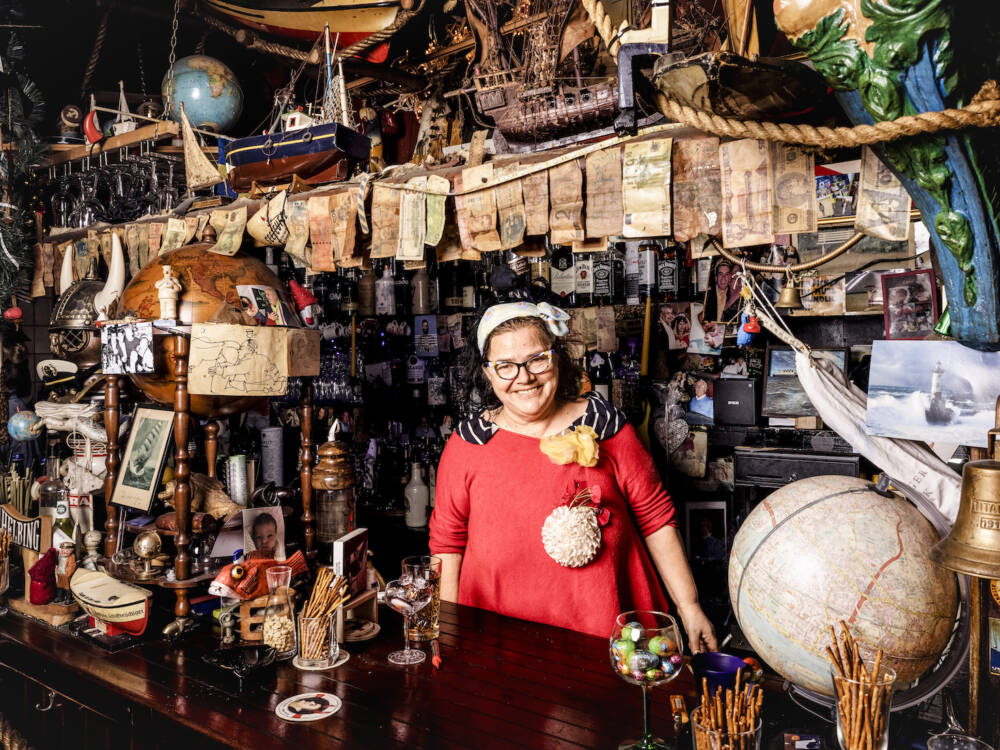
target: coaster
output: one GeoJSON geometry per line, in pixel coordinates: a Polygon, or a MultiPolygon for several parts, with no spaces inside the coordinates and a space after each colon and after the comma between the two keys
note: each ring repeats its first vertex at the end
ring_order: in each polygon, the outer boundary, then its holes
{"type": "Polygon", "coordinates": [[[355,642],[371,640],[377,636],[380,631],[380,624],[370,621],[357,618],[345,621],[344,630],[344,642],[355,642]]]}
{"type": "Polygon", "coordinates": [[[340,650],[337,658],[334,663],[326,667],[319,667],[305,666],[302,662],[302,658],[296,655],[293,659],[293,665],[298,669],[305,671],[323,671],[341,666],[347,662],[350,658],[350,653],[344,650],[340,650]]]}
{"type": "Polygon", "coordinates": [[[335,714],[342,706],[342,700],[333,694],[317,692],[296,695],[281,702],[275,709],[275,713],[279,718],[291,722],[306,722],[319,720],[335,714]]]}

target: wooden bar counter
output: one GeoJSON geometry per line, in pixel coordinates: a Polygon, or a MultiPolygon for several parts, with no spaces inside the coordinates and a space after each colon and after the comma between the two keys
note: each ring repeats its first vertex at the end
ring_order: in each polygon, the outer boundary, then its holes
{"type": "MultiPolygon", "coordinates": [[[[112,654],[71,635],[10,613],[0,619],[0,709],[38,750],[101,748],[194,750],[198,748],[331,748],[610,748],[641,733],[641,690],[617,678],[610,666],[607,639],[508,618],[482,610],[442,603],[440,644],[443,666],[436,671],[429,660],[408,668],[387,663],[386,654],[403,646],[400,617],[380,607],[381,633],[372,642],[347,644],[351,657],[345,665],[323,672],[298,671],[288,662],[279,665],[276,676],[238,696],[225,693],[217,670],[203,663],[200,655],[217,644],[215,636],[199,632],[174,645],[158,639],[112,654]],[[279,701],[309,690],[335,693],[345,703],[336,715],[311,723],[286,723],[273,713],[279,701]]],[[[676,680],[653,690],[653,730],[661,737],[673,732],[668,695],[682,692],[691,706],[694,683],[686,667],[676,680]]]]}

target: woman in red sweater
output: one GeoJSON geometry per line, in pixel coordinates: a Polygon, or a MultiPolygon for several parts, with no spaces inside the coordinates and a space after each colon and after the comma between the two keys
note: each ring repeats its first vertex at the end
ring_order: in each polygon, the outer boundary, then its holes
{"type": "Polygon", "coordinates": [[[718,647],[711,624],[699,606],[697,593],[676,527],[673,505],[659,480],[654,464],[623,415],[595,393],[578,398],[578,371],[566,351],[567,313],[545,303],[518,302],[495,305],[485,312],[477,328],[477,347],[481,358],[472,376],[485,410],[461,422],[447,444],[438,469],[434,511],[430,523],[430,552],[442,558],[441,598],[515,617],[608,637],[618,613],[632,609],[669,609],[659,578],[665,583],[695,652],[718,647]]]}

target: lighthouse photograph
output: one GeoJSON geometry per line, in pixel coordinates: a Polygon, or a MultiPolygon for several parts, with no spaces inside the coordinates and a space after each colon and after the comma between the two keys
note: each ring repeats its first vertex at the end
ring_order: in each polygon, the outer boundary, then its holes
{"type": "Polygon", "coordinates": [[[1000,391],[1000,353],[976,351],[951,341],[873,341],[867,408],[867,431],[874,435],[921,440],[930,443],[950,443],[985,447],[987,433],[994,425],[996,399],[1000,391]]]}

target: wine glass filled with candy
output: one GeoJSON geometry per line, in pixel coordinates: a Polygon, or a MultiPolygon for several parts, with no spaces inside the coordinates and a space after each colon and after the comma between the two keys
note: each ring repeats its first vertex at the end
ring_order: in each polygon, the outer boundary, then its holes
{"type": "Polygon", "coordinates": [[[650,726],[650,688],[671,681],[679,674],[683,662],[679,629],[674,618],[665,613],[656,611],[634,610],[622,613],[617,617],[610,639],[609,652],[612,667],[621,678],[642,688],[644,729],[642,737],[637,740],[629,740],[619,745],[619,750],[665,750],[673,747],[661,739],[653,736],[650,726]]]}
{"type": "Polygon", "coordinates": [[[404,617],[403,625],[405,648],[388,654],[388,661],[395,664],[403,665],[416,664],[425,660],[426,656],[422,650],[410,648],[409,634],[411,617],[431,602],[433,591],[432,583],[426,578],[420,576],[406,575],[398,579],[387,583],[385,591],[385,603],[404,617]]]}

